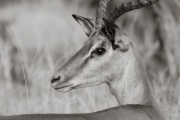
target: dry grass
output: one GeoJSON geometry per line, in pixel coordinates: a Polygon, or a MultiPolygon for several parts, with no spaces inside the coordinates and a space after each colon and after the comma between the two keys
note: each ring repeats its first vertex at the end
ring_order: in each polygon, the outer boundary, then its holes
{"type": "MultiPolygon", "coordinates": [[[[105,85],[89,88],[74,90],[64,94],[56,92],[51,86],[49,80],[55,69],[59,68],[81,47],[87,38],[82,30],[70,15],[73,13],[94,19],[95,13],[95,7],[90,6],[91,1],[75,0],[68,0],[70,1],[60,0],[47,1],[40,0],[31,2],[30,0],[15,2],[11,3],[11,0],[6,6],[0,8],[0,91],[0,115],[9,115],[31,113],[83,113],[96,111],[112,107],[117,105],[115,98],[110,94],[107,86],[105,85]],[[27,78],[27,90],[26,90],[22,68],[22,64],[16,47],[13,45],[17,45],[20,52],[25,70],[25,74],[27,78]],[[14,39],[11,38],[10,34],[4,26],[6,24],[14,39]]],[[[141,55],[145,64],[152,86],[156,99],[165,111],[169,120],[175,120],[180,118],[180,64],[180,46],[180,2],[177,0],[162,0],[159,3],[150,7],[132,12],[125,15],[117,21],[117,24],[123,28],[130,37],[141,55]]]]}

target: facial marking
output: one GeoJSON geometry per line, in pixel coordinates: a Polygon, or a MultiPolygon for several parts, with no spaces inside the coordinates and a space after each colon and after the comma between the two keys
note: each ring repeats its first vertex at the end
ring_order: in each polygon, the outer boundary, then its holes
{"type": "MultiPolygon", "coordinates": [[[[67,82],[69,86],[69,84],[72,85],[72,86],[68,88],[68,90],[76,88],[84,87],[88,86],[92,86],[101,84],[105,82],[105,78],[102,77],[107,75],[103,72],[106,67],[106,61],[108,61],[111,49],[111,44],[107,37],[104,35],[100,34],[100,32],[98,31],[94,31],[90,36],[88,40],[87,40],[82,48],[59,70],[59,73],[62,73],[64,77],[62,77],[63,79],[54,87],[57,88],[66,85],[67,82]],[[98,49],[96,48],[103,48],[107,51],[104,55],[100,56],[95,56],[92,54],[94,50],[98,49]]],[[[66,89],[63,90],[66,91],[66,89]]]]}

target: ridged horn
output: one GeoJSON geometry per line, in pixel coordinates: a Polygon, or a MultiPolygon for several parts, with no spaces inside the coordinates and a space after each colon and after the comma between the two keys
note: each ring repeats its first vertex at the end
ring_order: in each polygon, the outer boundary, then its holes
{"type": "Polygon", "coordinates": [[[109,17],[108,21],[112,22],[113,23],[122,15],[133,10],[145,7],[153,4],[159,1],[160,0],[134,0],[128,3],[124,4],[123,4],[119,6],[115,7],[115,9],[111,11],[109,17]]]}
{"type": "Polygon", "coordinates": [[[95,29],[99,29],[100,28],[104,25],[104,20],[103,22],[102,18],[106,18],[106,14],[107,8],[109,4],[109,2],[113,1],[111,0],[100,0],[99,6],[96,13],[96,20],[95,25],[96,23],[95,28],[95,29]]]}

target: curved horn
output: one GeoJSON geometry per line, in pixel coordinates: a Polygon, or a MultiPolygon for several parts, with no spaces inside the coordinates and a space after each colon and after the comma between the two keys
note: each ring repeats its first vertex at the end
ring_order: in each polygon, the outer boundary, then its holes
{"type": "Polygon", "coordinates": [[[145,7],[155,3],[156,2],[160,1],[158,0],[134,0],[130,2],[129,3],[123,4],[117,7],[115,7],[115,9],[110,12],[109,18],[108,22],[109,21],[113,23],[117,20],[117,18],[124,14],[125,13],[126,13],[133,10],[145,7]]]}
{"type": "Polygon", "coordinates": [[[111,0],[100,0],[99,6],[96,13],[96,22],[95,29],[99,29],[100,28],[104,25],[104,20],[103,22],[102,18],[106,18],[106,13],[109,2],[113,1],[111,0]]]}

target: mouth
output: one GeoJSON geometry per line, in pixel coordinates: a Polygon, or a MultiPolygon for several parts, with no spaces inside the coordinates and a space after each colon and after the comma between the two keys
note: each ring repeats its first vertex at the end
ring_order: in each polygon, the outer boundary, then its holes
{"type": "Polygon", "coordinates": [[[54,88],[56,91],[64,93],[69,91],[73,88],[72,85],[73,84],[69,84],[71,85],[59,86],[56,88],[54,88]]]}

